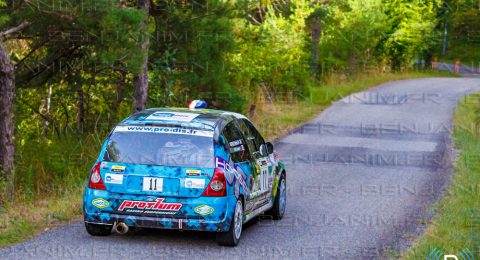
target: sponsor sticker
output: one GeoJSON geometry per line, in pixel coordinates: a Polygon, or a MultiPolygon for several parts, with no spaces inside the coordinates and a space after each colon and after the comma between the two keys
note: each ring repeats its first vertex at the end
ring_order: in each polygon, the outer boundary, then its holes
{"type": "Polygon", "coordinates": [[[199,206],[198,206],[194,208],[194,211],[198,214],[202,215],[203,216],[208,215],[214,212],[214,208],[204,204],[199,206]]]}
{"type": "Polygon", "coordinates": [[[186,178],[184,184],[185,188],[189,188],[202,189],[205,187],[205,179],[191,178],[186,178]]]}
{"type": "Polygon", "coordinates": [[[159,127],[151,126],[153,127],[147,126],[118,126],[115,128],[115,132],[142,132],[147,133],[170,134],[191,135],[209,137],[213,137],[214,133],[213,131],[198,130],[174,127],[159,127]]]}
{"type": "Polygon", "coordinates": [[[114,184],[123,184],[123,177],[125,177],[121,174],[113,174],[109,173],[105,175],[105,183],[114,184]]]}
{"type": "Polygon", "coordinates": [[[192,113],[172,112],[155,112],[147,117],[146,120],[150,120],[154,121],[155,120],[172,121],[189,122],[191,121],[198,116],[200,115],[198,114],[192,113]]]}
{"type": "Polygon", "coordinates": [[[241,146],[231,147],[230,150],[231,153],[243,151],[245,150],[243,145],[239,145],[241,146]]]}
{"type": "MultiPolygon", "coordinates": [[[[249,189],[247,185],[245,180],[246,176],[243,172],[242,168],[240,167],[232,167],[229,162],[225,161],[223,158],[219,157],[215,157],[215,164],[216,168],[224,169],[226,171],[225,174],[226,179],[227,177],[227,181],[230,185],[234,180],[232,174],[234,175],[236,181],[238,181],[246,193],[248,193],[249,189]],[[242,173],[238,172],[241,171],[242,173]]],[[[257,163],[254,167],[258,167],[257,163]]],[[[231,163],[231,158],[230,161],[231,163]]]]}
{"type": "Polygon", "coordinates": [[[102,209],[108,207],[110,205],[108,201],[102,198],[97,198],[93,200],[92,199],[92,204],[96,207],[100,209],[102,209]]]}
{"type": "Polygon", "coordinates": [[[228,144],[231,146],[237,146],[242,144],[242,140],[238,139],[240,140],[233,141],[228,144]]]}
{"type": "Polygon", "coordinates": [[[201,170],[191,169],[187,169],[186,172],[187,175],[190,176],[200,176],[201,172],[201,170]]]}
{"type": "Polygon", "coordinates": [[[124,200],[117,210],[121,211],[132,212],[138,213],[167,214],[174,214],[181,209],[182,205],[181,203],[168,203],[164,202],[164,198],[158,198],[154,201],[142,201],[124,200]]]}
{"type": "Polygon", "coordinates": [[[114,164],[111,168],[111,171],[114,172],[124,172],[125,170],[125,166],[115,165],[114,164]]]}

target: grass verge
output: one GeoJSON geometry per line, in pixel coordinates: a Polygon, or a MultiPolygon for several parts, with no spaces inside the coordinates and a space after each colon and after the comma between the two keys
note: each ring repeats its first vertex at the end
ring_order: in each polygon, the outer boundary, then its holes
{"type": "MultiPolygon", "coordinates": [[[[97,134],[80,139],[76,136],[67,137],[64,141],[51,144],[36,144],[26,141],[26,146],[17,148],[17,171],[26,172],[21,176],[28,176],[21,182],[32,188],[17,187],[16,198],[14,203],[0,209],[0,247],[8,246],[22,241],[42,232],[64,224],[70,220],[81,219],[81,201],[87,174],[97,154],[102,140],[97,134]],[[56,176],[62,176],[49,186],[44,185],[49,182],[50,174],[56,176]]],[[[283,102],[260,102],[256,114],[252,119],[263,134],[270,140],[284,135],[307,120],[311,119],[333,102],[351,94],[391,81],[416,78],[451,76],[453,74],[438,72],[410,72],[395,74],[391,73],[370,75],[361,75],[349,80],[341,77],[331,78],[319,86],[311,87],[309,96],[301,100],[291,100],[283,102]]]]}
{"type": "Polygon", "coordinates": [[[436,215],[429,224],[426,230],[413,247],[403,254],[402,259],[426,259],[435,249],[443,254],[457,255],[459,259],[474,259],[470,257],[461,258],[463,252],[464,257],[474,255],[476,259],[479,255],[480,237],[480,160],[480,130],[479,126],[480,120],[480,94],[472,94],[461,101],[455,113],[454,124],[454,144],[460,154],[456,161],[455,173],[452,179],[452,183],[448,189],[445,196],[434,208],[436,215]]]}

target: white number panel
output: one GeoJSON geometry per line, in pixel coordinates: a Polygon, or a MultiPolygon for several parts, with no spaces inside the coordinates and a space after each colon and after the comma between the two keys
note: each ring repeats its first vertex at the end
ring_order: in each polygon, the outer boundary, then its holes
{"type": "Polygon", "coordinates": [[[143,180],[143,191],[149,191],[162,192],[163,188],[163,180],[162,178],[158,178],[144,177],[143,180]]]}

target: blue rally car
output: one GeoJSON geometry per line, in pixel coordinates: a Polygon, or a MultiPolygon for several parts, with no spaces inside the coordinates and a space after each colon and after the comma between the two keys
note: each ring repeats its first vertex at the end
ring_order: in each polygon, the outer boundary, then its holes
{"type": "Polygon", "coordinates": [[[124,234],[134,227],[206,231],[217,232],[217,242],[222,245],[233,246],[237,245],[241,236],[243,224],[254,217],[264,213],[275,219],[281,219],[284,215],[286,203],[286,171],[271,143],[267,143],[250,121],[242,115],[225,111],[201,109],[150,109],[134,114],[117,125],[108,136],[91,171],[83,200],[83,210],[86,229],[89,234],[96,236],[111,235],[112,229],[120,234],[124,234]]]}

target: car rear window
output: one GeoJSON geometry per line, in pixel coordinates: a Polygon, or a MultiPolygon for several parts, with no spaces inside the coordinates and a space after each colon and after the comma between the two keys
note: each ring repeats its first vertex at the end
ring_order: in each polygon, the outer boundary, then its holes
{"type": "Polygon", "coordinates": [[[213,137],[210,136],[210,132],[168,127],[117,127],[110,137],[103,161],[133,164],[141,164],[171,166],[210,168],[214,168],[214,152],[213,137]]]}

